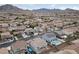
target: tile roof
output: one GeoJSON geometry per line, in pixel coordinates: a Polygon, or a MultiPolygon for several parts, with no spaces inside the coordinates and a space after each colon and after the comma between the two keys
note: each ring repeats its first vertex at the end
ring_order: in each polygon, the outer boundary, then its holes
{"type": "Polygon", "coordinates": [[[11,45],[11,46],[13,50],[20,49],[25,49],[26,45],[27,45],[26,42],[26,41],[21,40],[19,41],[20,40],[17,41],[11,45]]]}
{"type": "Polygon", "coordinates": [[[8,52],[7,48],[0,48],[0,54],[8,54],[8,52]]]}

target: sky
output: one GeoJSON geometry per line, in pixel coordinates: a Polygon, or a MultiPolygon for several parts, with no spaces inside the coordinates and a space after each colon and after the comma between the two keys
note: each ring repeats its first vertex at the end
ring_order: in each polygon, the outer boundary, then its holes
{"type": "Polygon", "coordinates": [[[53,8],[57,9],[60,9],[65,10],[63,9],[69,8],[79,10],[79,4],[15,4],[13,5],[23,9],[31,9],[29,10],[36,9],[44,8],[51,9],[55,9],[53,8]]]}

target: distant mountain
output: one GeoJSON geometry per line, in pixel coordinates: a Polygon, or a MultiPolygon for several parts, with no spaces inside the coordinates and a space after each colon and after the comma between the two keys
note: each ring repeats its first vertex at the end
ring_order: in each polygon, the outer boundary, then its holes
{"type": "Polygon", "coordinates": [[[8,4],[0,6],[0,12],[4,12],[5,14],[5,12],[10,13],[20,13],[24,14],[29,15],[33,14],[31,10],[24,10],[15,6],[10,4],[8,4]]]}
{"type": "Polygon", "coordinates": [[[64,10],[66,11],[78,11],[74,9],[67,8],[67,9],[64,10]]]}
{"type": "Polygon", "coordinates": [[[57,14],[75,14],[79,15],[79,10],[72,9],[68,8],[64,10],[58,9],[52,9],[40,8],[42,9],[33,10],[33,12],[37,15],[41,16],[45,16],[57,14]]]}
{"type": "Polygon", "coordinates": [[[60,9],[50,9],[42,8],[40,9],[32,10],[33,12],[34,13],[39,16],[46,16],[53,15],[55,13],[63,11],[60,9]]]}
{"type": "MultiPolygon", "coordinates": [[[[28,15],[33,15],[34,14],[36,16],[48,16],[56,14],[68,14],[66,13],[71,14],[78,14],[79,16],[79,11],[77,10],[72,9],[68,8],[64,10],[58,9],[48,9],[44,8],[32,10],[24,10],[13,5],[8,4],[0,6],[0,12],[5,12],[18,13],[22,13],[28,15]]],[[[27,7],[26,6],[26,8],[27,8],[27,7]]]]}
{"type": "Polygon", "coordinates": [[[39,9],[33,10],[35,12],[51,12],[62,11],[59,9],[50,9],[43,8],[39,9]]]}
{"type": "Polygon", "coordinates": [[[0,6],[0,11],[5,12],[10,12],[19,11],[23,11],[23,10],[15,6],[8,4],[0,6]]]}

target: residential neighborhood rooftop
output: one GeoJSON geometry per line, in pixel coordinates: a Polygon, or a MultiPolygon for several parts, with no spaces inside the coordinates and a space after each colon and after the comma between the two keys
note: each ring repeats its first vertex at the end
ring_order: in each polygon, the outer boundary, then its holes
{"type": "Polygon", "coordinates": [[[74,9],[67,9],[63,10],[59,9],[43,9],[29,10],[25,10],[17,7],[13,5],[0,5],[0,54],[75,54],[79,53],[79,11],[74,9]]]}

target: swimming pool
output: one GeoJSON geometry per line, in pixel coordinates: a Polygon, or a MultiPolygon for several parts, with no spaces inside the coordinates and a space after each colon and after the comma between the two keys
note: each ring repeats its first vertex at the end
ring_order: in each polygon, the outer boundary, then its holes
{"type": "Polygon", "coordinates": [[[61,42],[63,41],[57,40],[59,39],[55,39],[51,41],[51,44],[57,46],[63,43],[61,42]]]}
{"type": "Polygon", "coordinates": [[[57,38],[55,34],[53,33],[44,33],[46,34],[42,35],[42,38],[48,42],[52,45],[58,46],[59,45],[63,43],[64,42],[60,40],[62,39],[57,38]]]}

